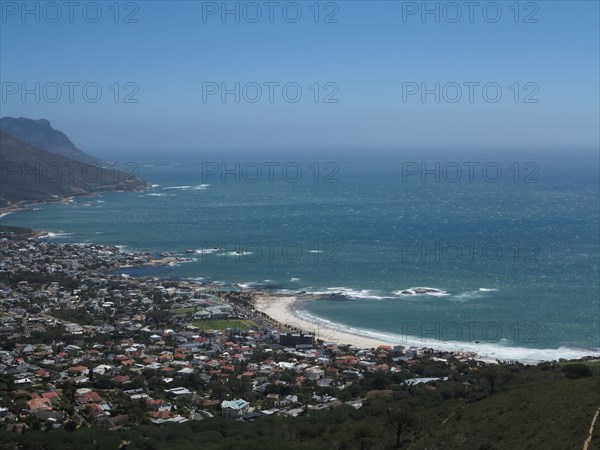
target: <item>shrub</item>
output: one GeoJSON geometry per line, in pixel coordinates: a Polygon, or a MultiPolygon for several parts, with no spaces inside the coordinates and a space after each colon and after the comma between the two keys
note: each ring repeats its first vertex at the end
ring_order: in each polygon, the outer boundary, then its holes
{"type": "Polygon", "coordinates": [[[589,377],[593,375],[592,371],[589,366],[579,363],[574,364],[570,364],[563,366],[562,370],[566,375],[568,377],[574,379],[589,377]]]}

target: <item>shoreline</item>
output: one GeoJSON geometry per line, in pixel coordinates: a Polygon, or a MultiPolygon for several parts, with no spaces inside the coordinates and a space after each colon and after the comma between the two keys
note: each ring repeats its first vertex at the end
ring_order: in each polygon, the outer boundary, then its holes
{"type": "Polygon", "coordinates": [[[298,315],[295,308],[305,301],[293,296],[288,296],[272,295],[261,292],[254,295],[253,302],[254,309],[263,313],[270,317],[284,327],[293,327],[299,329],[305,333],[315,334],[316,339],[321,339],[325,342],[340,344],[347,344],[361,348],[376,348],[381,345],[398,345],[395,343],[354,334],[344,330],[338,329],[338,326],[333,324],[328,328],[325,323],[316,322],[312,322],[298,315]]]}
{"type": "MultiPolygon", "coordinates": [[[[278,323],[280,329],[294,327],[306,333],[314,334],[316,338],[326,342],[366,349],[376,348],[380,346],[394,346],[398,345],[420,349],[431,349],[471,358],[489,363],[500,361],[517,361],[529,364],[535,364],[545,361],[570,360],[592,358],[600,358],[600,350],[591,350],[561,347],[557,349],[501,346],[488,343],[429,340],[421,339],[417,336],[396,335],[375,330],[357,329],[321,318],[312,316],[308,318],[297,311],[304,302],[318,299],[323,295],[305,293],[295,295],[257,289],[245,290],[252,298],[252,309],[265,314],[278,323]]],[[[134,252],[144,256],[148,259],[143,263],[136,266],[125,266],[121,268],[168,266],[182,262],[186,259],[170,255],[152,255],[141,252],[134,252]]],[[[49,232],[40,230],[32,230],[34,239],[47,237],[49,232]]],[[[19,205],[18,210],[28,209],[45,201],[25,206],[19,205]]],[[[59,199],[58,202],[68,202],[79,196],[59,199]]],[[[93,197],[98,194],[86,194],[93,197]]],[[[104,244],[96,244],[106,248],[104,244]]]]}
{"type": "Polygon", "coordinates": [[[541,362],[550,361],[596,358],[600,358],[600,353],[594,350],[558,348],[560,349],[542,349],[534,348],[501,346],[488,343],[474,343],[454,341],[425,341],[416,336],[393,335],[382,332],[372,332],[368,330],[356,330],[344,325],[319,318],[309,319],[299,314],[298,310],[304,302],[313,300],[317,298],[301,298],[291,295],[272,294],[263,292],[254,292],[253,297],[253,307],[280,324],[282,328],[291,327],[298,329],[305,333],[315,334],[316,338],[331,343],[369,349],[381,346],[394,346],[398,345],[420,349],[431,349],[439,351],[448,352],[488,363],[496,363],[500,361],[517,361],[527,364],[536,364],[541,362]],[[560,351],[571,354],[556,355],[560,351]],[[516,353],[510,356],[504,355],[511,352],[516,353]],[[381,336],[369,336],[376,333],[381,336]]]}
{"type": "Polygon", "coordinates": [[[126,189],[119,189],[113,190],[109,189],[105,189],[89,192],[75,193],[66,196],[54,198],[34,200],[23,200],[4,207],[0,207],[0,218],[15,212],[19,212],[28,211],[40,205],[65,204],[72,203],[78,198],[83,198],[88,197],[93,198],[105,193],[118,192],[143,192],[149,189],[151,185],[147,182],[146,185],[140,188],[128,190],[126,189]]]}
{"type": "MultiPolygon", "coordinates": [[[[368,349],[376,349],[380,346],[393,346],[401,345],[405,347],[430,348],[446,351],[435,347],[421,344],[412,345],[400,336],[395,340],[391,335],[388,339],[368,336],[348,329],[343,325],[326,321],[322,319],[316,318],[312,321],[298,314],[297,309],[306,301],[312,301],[308,298],[302,299],[292,296],[269,295],[263,292],[256,295],[253,301],[254,308],[270,317],[284,327],[292,327],[300,330],[304,333],[315,334],[315,339],[320,339],[327,343],[331,343],[339,345],[349,345],[357,348],[368,349]]],[[[496,359],[470,351],[446,350],[458,355],[489,363],[497,363],[496,359]]]]}
{"type": "Polygon", "coordinates": [[[16,212],[22,212],[32,210],[32,208],[43,205],[64,204],[72,203],[76,199],[82,197],[95,197],[102,193],[102,192],[82,193],[58,198],[44,199],[28,201],[21,201],[10,205],[0,209],[0,218],[6,215],[16,212]]]}

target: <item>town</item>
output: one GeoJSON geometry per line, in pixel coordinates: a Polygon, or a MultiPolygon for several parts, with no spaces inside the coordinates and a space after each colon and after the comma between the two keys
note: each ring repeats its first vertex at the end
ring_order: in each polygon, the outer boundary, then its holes
{"type": "Polygon", "coordinates": [[[216,416],[245,422],[259,420],[266,416],[294,417],[315,415],[344,406],[358,410],[374,399],[396,399],[419,392],[438,391],[442,398],[466,398],[493,394],[521,364],[485,364],[468,355],[437,351],[433,349],[382,345],[377,348],[363,349],[327,341],[275,321],[252,307],[254,292],[195,281],[132,277],[117,270],[172,261],[173,256],[125,252],[121,248],[91,244],[60,243],[35,235],[24,236],[5,231],[0,236],[0,343],[0,423],[10,433],[61,428],[69,431],[96,426],[117,430],[127,427],[206,420],[216,416]]]}

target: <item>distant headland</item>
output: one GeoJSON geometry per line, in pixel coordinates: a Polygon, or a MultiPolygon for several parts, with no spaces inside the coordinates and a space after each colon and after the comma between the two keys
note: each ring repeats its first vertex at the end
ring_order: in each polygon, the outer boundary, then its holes
{"type": "Polygon", "coordinates": [[[53,128],[47,119],[36,119],[4,117],[0,119],[0,214],[37,203],[63,201],[74,196],[89,195],[99,192],[110,191],[128,191],[145,189],[149,184],[136,175],[112,168],[105,162],[78,149],[64,133],[53,128]]]}

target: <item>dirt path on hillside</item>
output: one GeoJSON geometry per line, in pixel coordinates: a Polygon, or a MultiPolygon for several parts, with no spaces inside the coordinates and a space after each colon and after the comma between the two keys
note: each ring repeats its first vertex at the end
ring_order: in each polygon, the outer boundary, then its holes
{"type": "Polygon", "coordinates": [[[587,450],[591,442],[593,434],[595,423],[599,415],[600,411],[600,406],[596,411],[596,412],[592,420],[591,425],[589,431],[589,435],[584,444],[583,449],[583,450],[587,450]]]}

